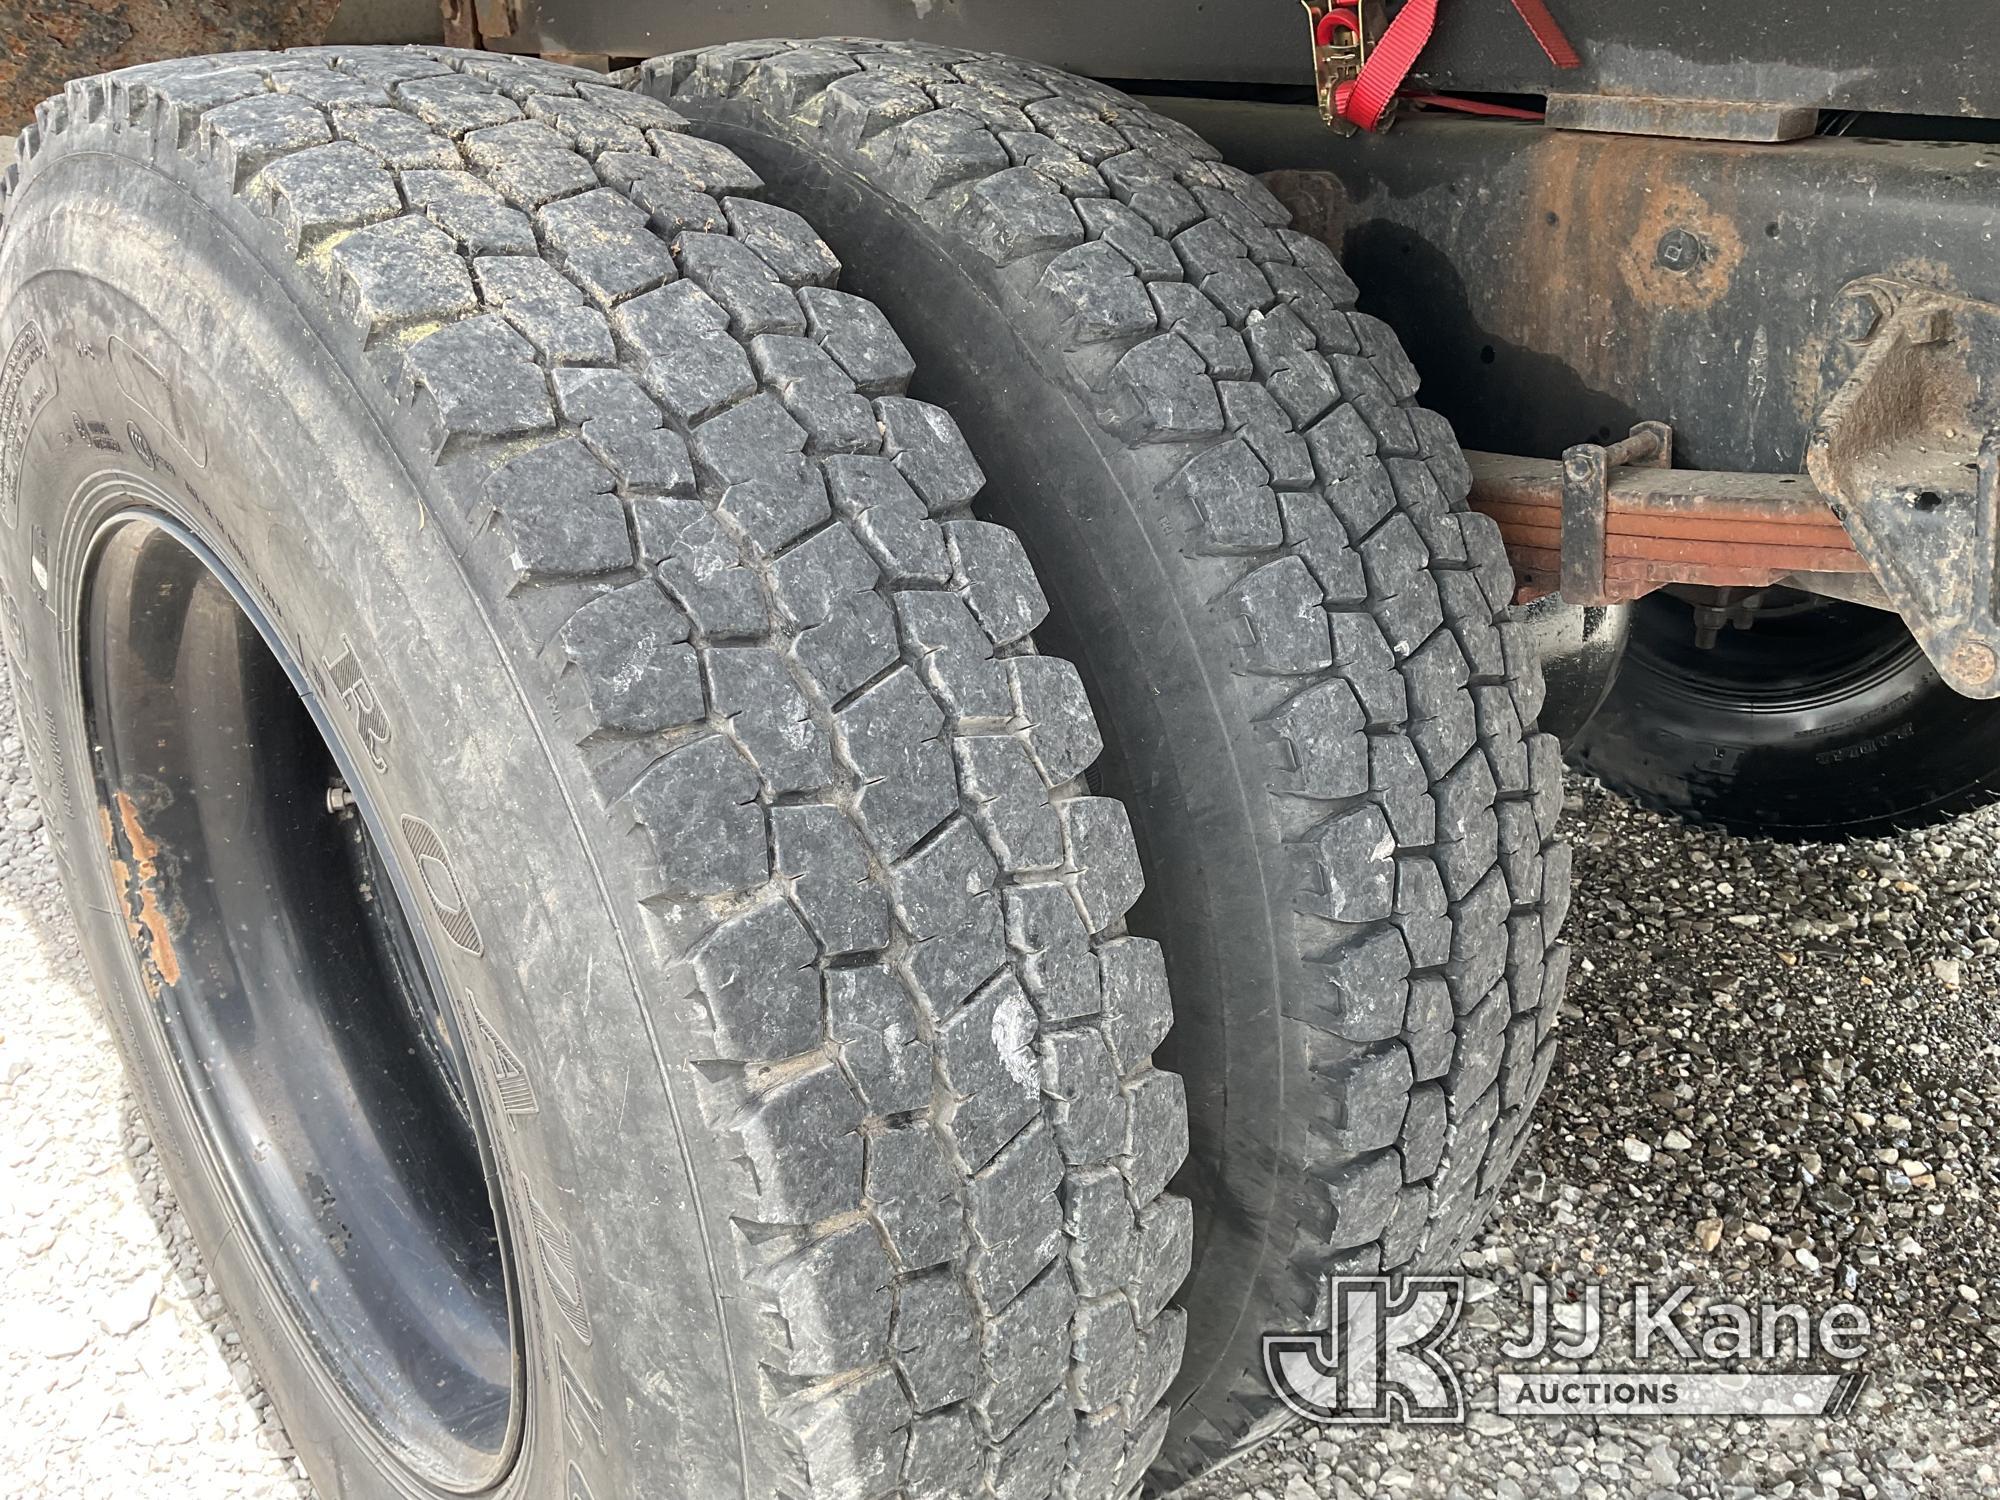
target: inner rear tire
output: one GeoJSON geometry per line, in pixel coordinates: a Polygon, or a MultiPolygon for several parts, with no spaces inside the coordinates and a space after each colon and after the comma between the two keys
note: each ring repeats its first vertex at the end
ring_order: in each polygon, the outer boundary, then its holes
{"type": "Polygon", "coordinates": [[[651,61],[643,84],[757,167],[775,197],[808,214],[846,260],[851,287],[883,305],[917,354],[925,393],[955,414],[989,480],[983,512],[1018,529],[1052,600],[1047,633],[1079,664],[1107,737],[1101,784],[1131,807],[1149,885],[1132,923],[1162,941],[1175,987],[1177,1068],[1188,1079],[1191,1155],[1179,1183],[1196,1204],[1196,1263],[1182,1295],[1189,1341],[1159,1480],[1184,1479],[1284,1417],[1261,1369],[1260,1334],[1325,1326],[1324,1274],[1393,1272],[1448,1261],[1507,1175],[1549,1065],[1567,952],[1557,939],[1568,897],[1568,853],[1555,837],[1560,757],[1552,738],[1534,733],[1541,676],[1508,610],[1513,582],[1492,522],[1463,508],[1470,477],[1447,424],[1415,404],[1416,374],[1388,327],[1354,311],[1355,290],[1326,246],[1292,229],[1284,206],[1192,132],[1111,89],[1032,62],[925,46],[834,41],[742,43],[651,61]]]}
{"type": "Polygon", "coordinates": [[[1784,594],[1747,629],[1724,628],[1709,647],[1698,646],[1692,604],[1662,591],[1636,603],[1624,659],[1604,705],[1570,748],[1573,760],[1642,805],[1747,835],[1803,840],[1862,836],[1934,824],[2000,798],[2000,702],[1965,699],[1943,683],[1901,621],[1889,612],[1803,594],[1784,594]]]}

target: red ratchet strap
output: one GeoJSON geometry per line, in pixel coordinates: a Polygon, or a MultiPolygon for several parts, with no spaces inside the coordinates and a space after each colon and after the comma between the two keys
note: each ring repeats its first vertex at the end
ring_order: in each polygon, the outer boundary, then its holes
{"type": "MultiPolygon", "coordinates": [[[[1335,102],[1338,114],[1363,129],[1374,130],[1409,75],[1434,31],[1439,0],[1408,0],[1383,33],[1355,79],[1336,89],[1335,102]]],[[[1512,0],[1514,7],[1554,66],[1565,69],[1580,67],[1580,59],[1544,0],[1512,0]]],[[[1353,10],[1336,8],[1320,20],[1316,38],[1322,46],[1330,43],[1334,32],[1358,29],[1353,10]]]]}

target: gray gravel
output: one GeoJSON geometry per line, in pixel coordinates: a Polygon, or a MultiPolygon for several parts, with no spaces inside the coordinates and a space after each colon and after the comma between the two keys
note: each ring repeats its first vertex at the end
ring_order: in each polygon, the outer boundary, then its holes
{"type": "MultiPolygon", "coordinates": [[[[1464,1258],[1475,1301],[1456,1345],[1474,1407],[1489,1401],[1497,1344],[1521,1326],[1526,1286],[1545,1279],[1561,1303],[1597,1283],[1609,1308],[1638,1281],[1696,1285],[1699,1296],[1858,1301],[1875,1321],[1869,1387],[1853,1417],[1837,1422],[1510,1420],[1476,1410],[1469,1429],[1294,1429],[1185,1492],[1182,1500],[1365,1500],[1414,1497],[1687,1497],[1971,1497],[2000,1495],[2000,1207],[2000,812],[1925,834],[1845,846],[1775,846],[1679,826],[1579,782],[1572,786],[1570,831],[1577,844],[1576,969],[1564,1018],[1565,1049],[1527,1155],[1492,1225],[1464,1258]]],[[[308,1500],[303,1483],[167,1192],[97,1011],[55,877],[0,678],[0,1268],[0,1493],[132,1499],[199,1495],[308,1500]]]]}

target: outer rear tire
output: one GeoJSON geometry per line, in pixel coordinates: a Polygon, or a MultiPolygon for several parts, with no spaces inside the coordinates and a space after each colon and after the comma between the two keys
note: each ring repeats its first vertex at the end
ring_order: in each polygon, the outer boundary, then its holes
{"type": "Polygon", "coordinates": [[[1507,1175],[1548,1068],[1567,952],[1556,939],[1568,900],[1568,852],[1555,838],[1560,760],[1553,740],[1534,733],[1540,677],[1508,618],[1512,578],[1492,524],[1466,511],[1467,469],[1445,422],[1412,403],[1417,377],[1387,326],[1353,311],[1355,291],[1325,246],[1291,230],[1282,205],[1193,134],[1111,89],[1032,63],[934,48],[844,41],[738,43],[646,63],[641,84],[758,166],[777,197],[807,212],[847,259],[851,284],[885,306],[920,356],[922,390],[954,412],[991,480],[982,507],[1021,532],[1054,605],[1047,630],[1080,665],[1108,739],[1102,783],[1131,806],[1149,885],[1131,920],[1165,945],[1178,1008],[1174,1057],[1189,1086],[1192,1149],[1181,1183],[1196,1203],[1196,1267],[1182,1295],[1190,1333],[1161,1480],[1185,1478],[1282,1415],[1260,1372],[1259,1334],[1324,1325],[1321,1274],[1392,1270],[1446,1262],[1507,1175]]]}
{"type": "MultiPolygon", "coordinates": [[[[1179,1081],[1149,1064],[1170,1015],[1157,948],[1122,929],[1140,877],[1125,812],[1082,783],[1099,741],[1076,672],[1030,644],[1043,599],[1014,537],[969,515],[978,476],[947,416],[905,396],[909,357],[873,307],[829,288],[839,264],[798,216],[759,201],[757,176],[662,105],[570,68],[484,53],[334,48],[159,63],[73,84],[23,137],[0,240],[0,563],[9,651],[65,878],[94,967],[180,1197],[299,1452],[327,1495],[434,1495],[329,1381],[244,1202],[202,1131],[154,1001],[188,986],[174,852],[135,822],[115,844],[117,793],[84,723],[76,626],[93,534],[114,504],[167,516],[218,556],[309,674],[384,835],[423,883],[439,984],[491,1128],[485,1146],[511,1235],[525,1427],[494,1496],[789,1495],[1125,1494],[1154,1455],[1180,1350],[1180,1314],[1163,1309],[1187,1262],[1188,1206],[1163,1191],[1185,1144],[1179,1081]]],[[[398,1227],[320,1182],[325,1231],[369,1246],[398,1227]]],[[[148,649],[171,663],[184,642],[165,632],[148,649]]]]}

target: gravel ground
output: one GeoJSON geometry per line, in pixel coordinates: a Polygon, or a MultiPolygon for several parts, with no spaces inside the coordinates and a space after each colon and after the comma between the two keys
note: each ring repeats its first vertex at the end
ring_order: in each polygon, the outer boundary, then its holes
{"type": "MultiPolygon", "coordinates": [[[[1565,1014],[1566,1046],[1527,1155],[1491,1227],[1464,1259],[1474,1302],[1454,1345],[1475,1410],[1468,1429],[1296,1428],[1182,1494],[1182,1500],[1363,1500],[1379,1497],[1674,1499],[2000,1495],[2000,958],[2000,811],[1897,840],[1798,847],[1741,840],[1664,821],[1578,781],[1568,804],[1578,860],[1572,931],[1579,957],[1565,1014]],[[1874,1321],[1867,1392],[1842,1422],[1507,1420],[1489,1409],[1498,1344],[1524,1326],[1527,1288],[1546,1281],[1560,1306],[1597,1284],[1606,1316],[1641,1280],[1710,1297],[1858,1302],[1874,1321]]],[[[194,1495],[310,1500],[165,1186],[102,1025],[55,878],[0,674],[0,1302],[0,1493],[127,1500],[194,1495]]]]}

